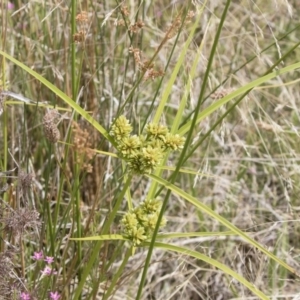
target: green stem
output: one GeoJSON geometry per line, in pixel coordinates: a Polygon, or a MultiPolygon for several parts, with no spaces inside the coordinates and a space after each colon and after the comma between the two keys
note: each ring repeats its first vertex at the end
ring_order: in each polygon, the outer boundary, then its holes
{"type": "Polygon", "coordinates": [[[110,287],[108,289],[105,294],[103,298],[103,300],[107,300],[109,296],[110,296],[114,289],[117,283],[117,282],[121,275],[129,259],[132,254],[132,248],[128,248],[126,253],[121,265],[118,270],[115,274],[111,281],[110,287]]]}
{"type": "MultiPolygon", "coordinates": [[[[202,86],[194,116],[192,121],[191,128],[195,128],[195,126],[202,102],[204,95],[206,89],[205,88],[207,84],[209,76],[208,76],[211,68],[214,55],[216,50],[220,35],[231,0],[227,0],[226,6],[225,7],[223,13],[214,42],[212,48],[209,61],[207,67],[204,77],[202,86]]],[[[151,258],[154,247],[155,241],[163,215],[167,205],[168,200],[172,191],[168,190],[163,203],[151,241],[148,253],[146,259],[141,279],[136,297],[136,300],[140,300],[142,292],[146,279],[148,267],[150,263],[151,258]]],[[[180,159],[182,159],[190,146],[190,142],[192,139],[193,130],[190,130],[187,137],[183,150],[181,154],[180,159]]],[[[181,167],[180,161],[177,165],[172,178],[172,183],[174,182],[181,167]]]]}

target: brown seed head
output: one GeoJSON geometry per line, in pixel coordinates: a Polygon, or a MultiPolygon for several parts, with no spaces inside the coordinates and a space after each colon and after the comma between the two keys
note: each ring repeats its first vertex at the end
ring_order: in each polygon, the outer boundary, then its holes
{"type": "Polygon", "coordinates": [[[39,226],[42,224],[39,220],[39,213],[35,210],[29,210],[25,208],[23,208],[19,210],[13,210],[9,212],[7,216],[1,218],[1,221],[4,225],[4,229],[5,231],[13,234],[17,237],[21,235],[29,229],[33,228],[35,226],[39,226]]]}
{"type": "Polygon", "coordinates": [[[89,140],[89,133],[85,128],[84,130],[79,127],[78,123],[73,122],[72,127],[74,135],[73,138],[73,142],[75,150],[80,154],[77,158],[77,163],[81,165],[81,167],[86,170],[85,171],[89,173],[92,172],[92,165],[86,162],[92,159],[94,155],[94,151],[91,149],[92,145],[90,141],[89,140]]]}
{"type": "Polygon", "coordinates": [[[126,5],[122,5],[124,6],[121,6],[121,11],[124,16],[129,16],[129,11],[127,6],[126,5]]]}
{"type": "Polygon", "coordinates": [[[85,35],[84,31],[80,30],[79,32],[74,34],[73,37],[74,42],[77,43],[82,43],[85,39],[85,35]]]}
{"type": "Polygon", "coordinates": [[[83,11],[76,16],[76,20],[83,23],[87,23],[88,19],[89,19],[88,14],[86,11],[83,11]]]}
{"type": "Polygon", "coordinates": [[[137,33],[140,29],[144,27],[145,25],[140,19],[139,21],[132,25],[131,26],[130,24],[129,31],[133,33],[137,33]]]}
{"type": "Polygon", "coordinates": [[[56,143],[60,138],[60,133],[57,127],[56,122],[58,118],[59,114],[57,110],[49,110],[45,115],[43,118],[43,122],[44,132],[47,139],[52,143],[56,143]]]}

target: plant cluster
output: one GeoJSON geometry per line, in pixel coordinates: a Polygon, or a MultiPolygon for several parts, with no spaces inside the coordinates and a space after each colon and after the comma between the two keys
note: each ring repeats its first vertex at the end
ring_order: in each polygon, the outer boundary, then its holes
{"type": "MultiPolygon", "coordinates": [[[[34,264],[27,268],[26,269],[24,264],[22,270],[16,271],[20,267],[16,264],[19,255],[22,255],[22,246],[18,247],[13,245],[8,242],[4,242],[8,246],[8,249],[0,253],[0,299],[10,299],[33,300],[42,299],[39,294],[43,289],[45,294],[43,299],[45,299],[47,292],[50,299],[57,300],[61,298],[61,295],[56,291],[49,291],[49,281],[52,280],[54,275],[58,275],[56,270],[50,266],[54,263],[54,258],[49,256],[44,256],[43,251],[35,252],[31,258],[36,261],[44,261],[46,265],[39,263],[34,264]],[[27,284],[27,277],[34,268],[37,279],[34,285],[27,284]],[[50,280],[45,279],[46,277],[50,280]]],[[[41,226],[41,222],[39,219],[39,213],[35,210],[31,210],[27,208],[22,208],[15,210],[8,208],[0,213],[0,222],[2,225],[3,234],[13,236],[15,240],[23,241],[30,236],[32,237],[34,230],[39,230],[41,226]]]]}
{"type": "MultiPolygon", "coordinates": [[[[160,210],[161,206],[161,201],[154,199],[147,199],[143,202],[140,205],[126,213],[121,222],[123,229],[124,236],[128,238],[131,242],[132,241],[134,246],[138,246],[143,242],[151,238],[153,232],[155,228],[160,210]]],[[[164,226],[167,222],[165,218],[163,218],[160,224],[160,228],[164,226]]]]}
{"type": "MultiPolygon", "coordinates": [[[[57,275],[57,271],[55,271],[55,269],[51,267],[51,264],[54,263],[54,257],[48,256],[44,256],[43,251],[39,251],[41,252],[34,252],[34,254],[32,257],[33,260],[38,261],[43,261],[47,264],[46,265],[40,272],[41,276],[40,274],[39,282],[43,282],[43,278],[48,277],[55,275],[57,275]]],[[[38,294],[35,292],[23,291],[20,296],[20,299],[24,300],[28,300],[37,299],[35,294],[38,294]]],[[[54,292],[50,291],[49,294],[49,298],[52,300],[57,300],[61,298],[61,295],[56,291],[54,292]]],[[[37,263],[35,267],[38,269],[41,269],[41,264],[37,263]]]]}
{"type": "Polygon", "coordinates": [[[120,157],[127,161],[129,169],[132,173],[143,174],[151,173],[161,162],[169,150],[170,151],[174,151],[182,149],[185,139],[177,134],[171,134],[166,126],[152,123],[148,123],[145,128],[146,135],[131,135],[133,129],[129,121],[124,116],[120,116],[115,121],[110,131],[110,135],[116,140],[118,153],[120,157]]]}
{"type": "MultiPolygon", "coordinates": [[[[0,83],[0,134],[2,143],[0,166],[0,300],[117,299],[121,298],[150,299],[178,298],[183,299],[226,299],[256,295],[259,299],[278,297],[298,297],[299,225],[293,218],[299,206],[298,185],[299,180],[297,130],[300,123],[296,89],[298,64],[295,37],[299,24],[292,29],[293,20],[280,18],[281,26],[269,27],[285,6],[279,4],[272,16],[272,3],[260,1],[254,6],[232,4],[227,0],[221,6],[209,1],[156,1],[101,1],[61,3],[58,10],[50,0],[42,7],[35,1],[4,1],[0,13],[3,22],[0,54],[7,59],[2,61],[0,83]],[[192,146],[187,152],[183,149],[175,171],[168,177],[161,172],[170,153],[182,150],[183,144],[192,146]],[[124,115],[125,106],[130,115],[136,110],[146,125],[138,132],[124,115]],[[168,234],[157,236],[157,225],[161,228],[168,222],[161,216],[165,209],[171,221],[164,229],[168,234]],[[167,123],[184,124],[171,130],[157,122],[163,115],[167,123]],[[134,251],[137,246],[148,252],[146,259],[134,251]],[[124,167],[120,172],[113,172],[121,159],[124,167]],[[125,195],[130,210],[122,212],[125,195]],[[124,240],[128,241],[132,247],[123,252],[124,240]],[[132,198],[139,198],[143,195],[137,205],[132,205],[132,198]],[[156,113],[154,104],[162,95],[156,113]],[[165,256],[166,251],[178,254],[165,256]],[[155,114],[154,122],[148,118],[155,114]],[[151,258],[155,250],[155,262],[151,258]],[[47,111],[41,116],[40,109],[47,111]],[[120,225],[121,234],[116,234],[120,225]]],[[[290,0],[286,11],[298,15],[290,0]]]]}

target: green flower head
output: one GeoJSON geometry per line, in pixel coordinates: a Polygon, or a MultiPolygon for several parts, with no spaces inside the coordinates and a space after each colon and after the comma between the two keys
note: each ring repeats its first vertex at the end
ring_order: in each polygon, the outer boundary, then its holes
{"type": "MultiPolygon", "coordinates": [[[[121,222],[123,226],[123,233],[127,238],[133,242],[134,246],[138,245],[147,239],[150,239],[156,226],[159,213],[160,213],[161,203],[159,200],[153,199],[143,201],[138,207],[137,207],[126,214],[123,218],[121,222]]],[[[161,222],[160,227],[162,227],[166,224],[166,220],[164,217],[161,222]]]]}
{"type": "Polygon", "coordinates": [[[142,155],[140,152],[135,155],[131,155],[129,158],[128,164],[129,168],[129,171],[135,174],[142,174],[146,173],[146,170],[142,160],[142,155]]]}
{"type": "Polygon", "coordinates": [[[117,141],[120,141],[129,136],[132,131],[132,127],[128,120],[122,115],[116,119],[110,131],[110,135],[114,137],[117,141]]]}
{"type": "Polygon", "coordinates": [[[134,247],[135,246],[139,245],[139,244],[147,239],[147,235],[146,237],[144,229],[143,227],[138,227],[140,228],[133,228],[130,234],[130,237],[133,242],[134,247]]]}
{"type": "Polygon", "coordinates": [[[158,166],[161,161],[163,158],[163,154],[161,148],[154,148],[151,146],[149,146],[142,149],[142,161],[145,167],[151,169],[151,171],[157,166],[158,166]]]}
{"type": "Polygon", "coordinates": [[[133,228],[138,226],[138,221],[136,215],[136,214],[129,212],[122,218],[121,223],[124,227],[127,230],[131,230],[133,228]]]}
{"type": "Polygon", "coordinates": [[[120,143],[118,146],[118,149],[122,157],[129,159],[129,158],[137,155],[138,154],[141,143],[139,137],[135,135],[127,137],[124,137],[124,138],[120,143]]]}
{"type": "Polygon", "coordinates": [[[140,209],[145,212],[145,213],[150,214],[157,212],[159,212],[161,207],[161,201],[156,199],[146,199],[145,201],[140,204],[140,209]]]}
{"type": "Polygon", "coordinates": [[[150,140],[156,139],[160,139],[160,140],[164,141],[165,137],[168,133],[168,128],[165,126],[158,124],[152,123],[148,123],[146,127],[147,136],[148,136],[150,140]]]}
{"type": "Polygon", "coordinates": [[[160,164],[168,150],[177,150],[182,149],[185,139],[177,134],[174,135],[169,132],[167,127],[159,124],[151,123],[147,124],[144,135],[131,135],[132,127],[128,120],[124,116],[120,116],[115,121],[111,129],[110,134],[117,142],[118,157],[125,159],[128,164],[129,171],[136,174],[149,174],[155,170],[160,164]]]}
{"type": "Polygon", "coordinates": [[[185,138],[180,136],[177,134],[174,135],[169,133],[166,137],[165,141],[164,142],[164,146],[168,149],[175,151],[183,148],[184,142],[185,142],[185,138]]]}

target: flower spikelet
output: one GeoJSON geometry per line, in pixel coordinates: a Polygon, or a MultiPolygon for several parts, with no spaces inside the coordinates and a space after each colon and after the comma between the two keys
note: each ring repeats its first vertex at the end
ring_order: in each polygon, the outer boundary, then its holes
{"type": "Polygon", "coordinates": [[[132,131],[132,127],[128,120],[122,115],[116,119],[114,125],[113,123],[110,133],[111,137],[112,136],[118,141],[120,141],[129,136],[132,131]]]}
{"type": "Polygon", "coordinates": [[[122,223],[124,227],[126,230],[130,230],[132,228],[137,227],[138,223],[138,221],[136,215],[137,214],[131,213],[130,212],[126,214],[122,220],[122,223]]]}
{"type": "Polygon", "coordinates": [[[164,142],[166,149],[169,149],[174,151],[182,149],[185,141],[185,138],[180,136],[181,135],[176,134],[174,135],[169,133],[169,135],[168,133],[164,142]]]}
{"type": "Polygon", "coordinates": [[[160,201],[156,199],[150,199],[145,201],[140,204],[140,208],[148,214],[150,214],[159,211],[161,207],[161,201],[160,201]]]}
{"type": "Polygon", "coordinates": [[[151,147],[154,148],[160,149],[158,150],[163,153],[165,152],[165,149],[164,142],[158,139],[150,139],[152,140],[148,140],[146,144],[151,147]]]}
{"type": "MultiPolygon", "coordinates": [[[[150,199],[141,203],[139,207],[139,211],[142,211],[144,216],[146,216],[147,217],[139,218],[143,224],[148,230],[148,231],[152,232],[155,228],[160,210],[161,208],[161,201],[160,201],[156,199],[150,199]]],[[[161,222],[160,227],[162,227],[166,224],[166,220],[164,217],[161,222]]]]}
{"type": "Polygon", "coordinates": [[[140,225],[136,216],[134,213],[128,212],[124,217],[121,222],[124,228],[124,234],[133,241],[134,245],[138,245],[143,241],[147,239],[147,235],[144,235],[145,231],[143,227],[140,225]]]}
{"type": "Polygon", "coordinates": [[[169,132],[167,127],[162,125],[153,123],[149,123],[148,125],[147,123],[146,129],[147,135],[148,135],[150,139],[159,139],[163,141],[165,141],[165,138],[168,133],[169,132]]]}
{"type": "Polygon", "coordinates": [[[129,170],[133,173],[138,174],[142,174],[146,173],[146,171],[141,158],[142,158],[141,154],[139,152],[139,154],[131,156],[128,162],[129,170]]]}
{"type": "Polygon", "coordinates": [[[139,244],[147,239],[147,236],[145,234],[144,228],[139,226],[140,227],[136,227],[131,230],[131,237],[134,244],[135,245],[139,245],[139,244]]]}
{"type": "Polygon", "coordinates": [[[128,158],[129,158],[137,154],[140,148],[141,144],[139,137],[135,135],[127,137],[126,137],[123,139],[118,147],[118,149],[123,157],[128,158]]]}
{"type": "Polygon", "coordinates": [[[136,207],[133,211],[133,212],[135,215],[140,224],[144,224],[143,225],[147,223],[148,216],[147,212],[143,210],[143,209],[140,204],[140,206],[136,207]]]}
{"type": "Polygon", "coordinates": [[[129,168],[133,173],[142,174],[148,174],[152,172],[159,164],[161,161],[163,157],[163,153],[161,149],[162,148],[153,148],[152,146],[149,146],[142,148],[137,155],[135,155],[131,156],[128,163],[129,163],[129,168]]]}
{"type": "Polygon", "coordinates": [[[163,154],[160,148],[153,148],[152,146],[148,146],[148,147],[142,149],[142,158],[143,164],[147,170],[151,171],[150,172],[158,166],[161,161],[163,157],[163,154]]]}
{"type": "Polygon", "coordinates": [[[149,215],[148,220],[146,221],[148,221],[146,226],[150,229],[148,230],[154,231],[157,221],[158,217],[158,213],[153,214],[149,215]]]}

